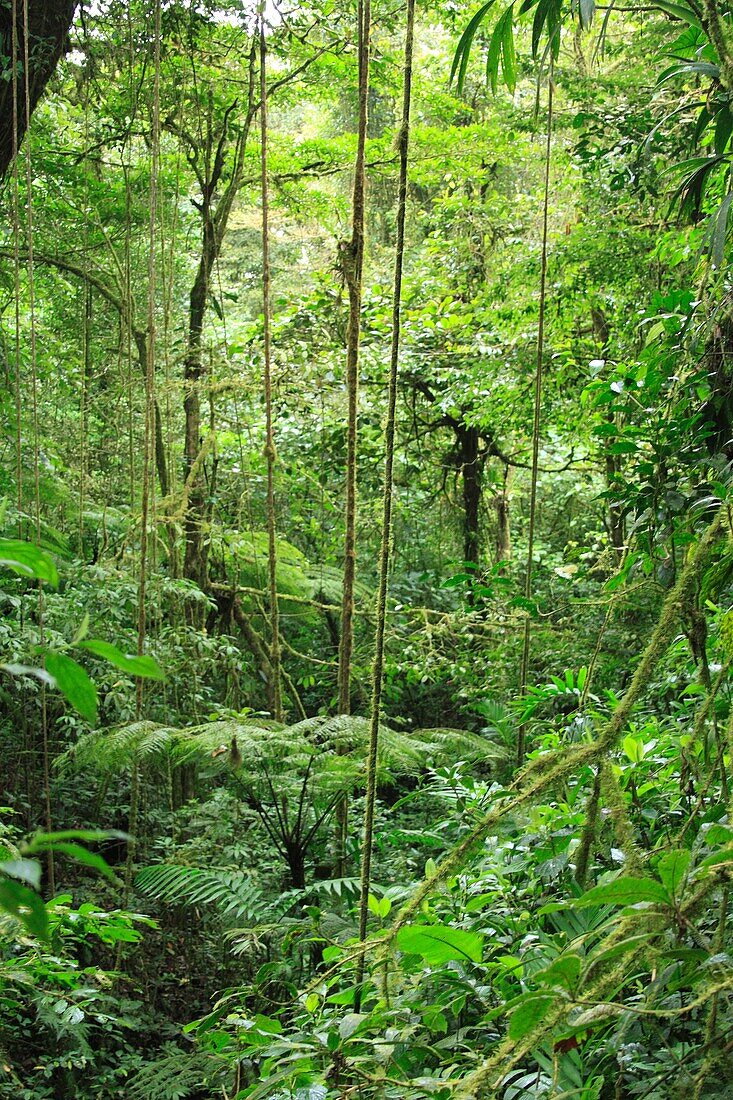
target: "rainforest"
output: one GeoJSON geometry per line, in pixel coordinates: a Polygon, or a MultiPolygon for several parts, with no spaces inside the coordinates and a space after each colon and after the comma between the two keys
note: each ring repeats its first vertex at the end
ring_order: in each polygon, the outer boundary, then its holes
{"type": "Polygon", "coordinates": [[[733,1100],[733,218],[733,4],[720,0],[92,0],[0,0],[0,1099],[34,1100],[733,1100]]]}

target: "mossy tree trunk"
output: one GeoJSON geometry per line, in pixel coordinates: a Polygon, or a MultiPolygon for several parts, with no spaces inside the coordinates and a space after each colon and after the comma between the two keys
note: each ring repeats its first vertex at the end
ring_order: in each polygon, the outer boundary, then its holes
{"type": "MultiPolygon", "coordinates": [[[[15,148],[19,146],[28,127],[24,76],[22,70],[22,59],[25,51],[24,8],[22,0],[17,0],[15,7],[17,56],[19,61],[15,83],[12,78],[13,38],[13,0],[0,0],[0,128],[0,181],[4,177],[12,161],[15,148]],[[14,99],[17,94],[17,143],[14,139],[14,99]]],[[[29,69],[28,96],[32,113],[68,44],[68,35],[79,0],[27,0],[29,69]]]]}

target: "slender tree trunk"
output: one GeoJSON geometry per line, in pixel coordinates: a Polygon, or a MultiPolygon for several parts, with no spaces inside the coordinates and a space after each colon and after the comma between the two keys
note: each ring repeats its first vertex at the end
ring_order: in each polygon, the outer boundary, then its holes
{"type": "MultiPolygon", "coordinates": [[[[203,161],[198,171],[203,199],[196,204],[201,216],[202,234],[199,263],[189,297],[187,348],[184,364],[184,465],[186,478],[195,467],[203,442],[200,391],[207,370],[203,355],[203,335],[212,274],[220,254],[233,205],[242,183],[244,157],[250,125],[255,111],[255,48],[253,44],[250,55],[248,107],[241,130],[235,139],[229,139],[230,117],[237,107],[236,100],[227,110],[218,140],[209,132],[204,150],[191,151],[189,157],[203,161]],[[217,202],[215,197],[228,160],[230,164],[229,180],[217,202]],[[227,146],[231,142],[230,153],[227,159],[227,146]]],[[[211,517],[211,506],[208,502],[204,472],[201,467],[196,472],[190,487],[184,523],[185,537],[184,576],[206,589],[208,579],[208,545],[206,529],[211,517]]]]}
{"type": "MultiPolygon", "coordinates": [[[[154,443],[155,461],[161,496],[166,497],[170,490],[170,484],[168,472],[167,459],[160,407],[156,397],[153,401],[154,435],[154,443]]],[[[140,365],[144,373],[146,367],[148,355],[146,334],[140,330],[135,330],[133,334],[137,348],[140,365]]]]}
{"type": "Polygon", "coordinates": [[[509,488],[511,477],[511,466],[505,465],[504,480],[502,488],[495,498],[495,505],[497,522],[495,544],[495,562],[499,564],[510,561],[512,556],[510,513],[510,495],[509,488]]]}
{"type": "Polygon", "coordinates": [[[359,116],[352,200],[352,232],[350,241],[340,241],[340,264],[349,295],[346,372],[348,409],[347,414],[347,441],[343,588],[338,676],[339,695],[338,708],[340,714],[349,714],[351,710],[351,667],[353,647],[354,591],[356,571],[357,466],[358,444],[358,416],[362,283],[365,243],[366,177],[366,146],[368,119],[371,12],[371,0],[359,0],[358,12],[359,32],[358,80],[359,116]]]}
{"type": "Polygon", "coordinates": [[[470,565],[478,567],[480,558],[480,548],[479,529],[482,488],[483,460],[480,449],[480,437],[478,428],[457,423],[456,427],[459,443],[459,454],[462,476],[463,522],[463,545],[464,561],[470,565]]]}
{"type": "MultiPolygon", "coordinates": [[[[200,384],[205,372],[202,354],[202,337],[211,271],[218,254],[210,214],[207,209],[204,214],[203,246],[197,274],[190,293],[189,306],[188,349],[184,366],[184,408],[185,420],[184,453],[185,477],[190,474],[203,443],[200,395],[200,384]]],[[[191,486],[185,520],[185,542],[184,575],[202,588],[206,587],[208,548],[204,535],[206,516],[204,482],[201,472],[191,486]]]]}

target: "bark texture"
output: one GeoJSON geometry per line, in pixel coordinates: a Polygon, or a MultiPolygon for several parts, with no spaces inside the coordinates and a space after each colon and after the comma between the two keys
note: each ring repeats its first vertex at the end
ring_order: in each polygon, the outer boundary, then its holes
{"type": "MultiPolygon", "coordinates": [[[[12,161],[15,146],[19,148],[28,126],[24,78],[22,61],[25,49],[23,0],[16,0],[17,65],[15,80],[6,78],[13,65],[13,0],[0,0],[0,54],[4,60],[0,64],[0,181],[5,176],[12,161]],[[17,142],[14,141],[14,83],[17,90],[17,142]]],[[[29,91],[30,109],[32,113],[68,44],[68,35],[79,0],[27,0],[28,17],[29,91]]]]}

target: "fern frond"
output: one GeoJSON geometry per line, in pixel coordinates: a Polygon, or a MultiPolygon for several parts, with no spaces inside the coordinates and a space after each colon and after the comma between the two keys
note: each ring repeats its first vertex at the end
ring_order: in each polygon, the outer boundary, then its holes
{"type": "MultiPolygon", "coordinates": [[[[371,724],[363,717],[340,715],[311,717],[288,727],[269,721],[233,719],[206,723],[184,729],[147,722],[138,722],[109,731],[96,731],[82,737],[61,759],[61,766],[89,767],[108,775],[134,763],[161,766],[168,761],[175,767],[196,761],[213,773],[231,770],[233,760],[229,751],[234,742],[244,763],[237,771],[240,781],[252,791],[276,775],[278,786],[299,788],[306,772],[313,791],[328,799],[339,791],[361,787],[364,780],[364,766],[371,724]]],[[[487,764],[501,758],[506,751],[492,739],[463,730],[442,727],[402,732],[381,724],[377,777],[384,783],[400,775],[418,775],[427,765],[460,759],[487,764]]]]}
{"type": "Polygon", "coordinates": [[[412,731],[412,736],[428,748],[434,757],[454,759],[460,758],[482,763],[487,763],[501,759],[507,755],[507,749],[486,736],[468,731],[449,727],[437,727],[412,731]]]}
{"type": "Polygon", "coordinates": [[[225,1057],[209,1052],[187,1053],[179,1049],[169,1055],[157,1058],[140,1069],[128,1084],[126,1094],[128,1100],[181,1100],[200,1094],[200,1090],[207,1089],[218,1094],[231,1075],[231,1064],[225,1057]]]}
{"type": "Polygon", "coordinates": [[[88,733],[57,759],[57,766],[64,770],[73,767],[89,767],[101,773],[115,773],[135,762],[164,760],[169,753],[176,731],[149,721],[142,721],[108,730],[99,730],[88,733]]]}
{"type": "Polygon", "coordinates": [[[136,888],[157,900],[179,905],[191,906],[199,904],[211,907],[223,918],[257,922],[266,914],[261,892],[247,874],[227,868],[204,868],[174,864],[163,864],[141,868],[134,879],[136,888]]]}

